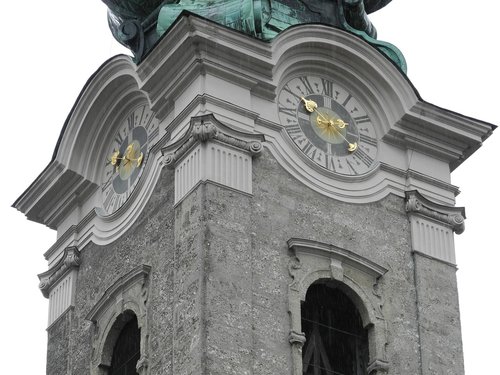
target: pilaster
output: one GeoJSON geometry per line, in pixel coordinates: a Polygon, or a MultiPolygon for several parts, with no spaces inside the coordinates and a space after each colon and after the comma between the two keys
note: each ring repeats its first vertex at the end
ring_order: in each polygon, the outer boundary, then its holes
{"type": "Polygon", "coordinates": [[[49,311],[48,326],[55,322],[67,309],[74,305],[74,299],[77,275],[80,264],[80,253],[78,249],[72,246],[65,249],[62,257],[55,265],[45,272],[38,275],[40,280],[39,287],[45,297],[49,299],[49,311]]]}
{"type": "Polygon", "coordinates": [[[460,375],[464,373],[460,320],[457,285],[453,233],[459,234],[464,232],[465,209],[435,204],[424,197],[416,191],[407,191],[406,196],[406,209],[411,225],[412,249],[413,255],[419,340],[420,344],[420,356],[422,375],[428,375],[442,373],[440,369],[447,369],[446,374],[460,375]]]}
{"type": "Polygon", "coordinates": [[[179,203],[199,182],[209,180],[221,185],[250,194],[252,193],[252,157],[257,155],[261,152],[264,139],[263,135],[255,135],[236,131],[219,122],[213,115],[209,114],[192,118],[190,126],[185,135],[178,141],[162,149],[162,152],[165,156],[165,165],[170,168],[175,169],[175,204],[179,203]]]}
{"type": "Polygon", "coordinates": [[[465,212],[464,208],[446,206],[434,203],[423,196],[417,191],[406,191],[406,209],[411,225],[412,250],[426,256],[454,265],[455,263],[455,257],[453,233],[461,234],[465,229],[464,221],[465,219],[465,212]]]}

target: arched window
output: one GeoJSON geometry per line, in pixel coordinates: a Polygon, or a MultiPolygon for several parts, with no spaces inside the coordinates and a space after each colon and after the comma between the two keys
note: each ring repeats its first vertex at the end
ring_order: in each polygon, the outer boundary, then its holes
{"type": "Polygon", "coordinates": [[[305,301],[302,305],[301,312],[302,329],[306,337],[306,341],[302,350],[303,375],[366,375],[368,364],[368,341],[367,332],[363,327],[360,315],[354,304],[342,291],[337,288],[338,284],[331,282],[316,282],[310,286],[307,292],[305,301]]]}
{"type": "Polygon", "coordinates": [[[120,333],[113,349],[111,364],[108,374],[111,375],[138,375],[136,368],[137,363],[140,358],[140,330],[138,326],[137,317],[134,315],[131,320],[125,324],[120,333]]]}

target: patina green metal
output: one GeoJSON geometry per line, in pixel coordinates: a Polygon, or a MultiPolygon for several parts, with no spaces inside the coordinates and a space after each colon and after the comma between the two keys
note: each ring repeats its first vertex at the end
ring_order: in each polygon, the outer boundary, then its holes
{"type": "Polygon", "coordinates": [[[406,72],[406,63],[402,54],[394,45],[376,40],[376,30],[367,15],[387,5],[392,0],[211,0],[207,1],[195,0],[150,0],[146,1],[134,0],[102,0],[109,7],[108,20],[114,37],[121,43],[131,49],[137,62],[140,62],[145,55],[162,35],[171,27],[182,12],[190,12],[225,26],[266,41],[271,40],[282,31],[294,25],[313,23],[322,23],[343,29],[359,36],[378,49],[399,66],[402,70],[406,72]]]}

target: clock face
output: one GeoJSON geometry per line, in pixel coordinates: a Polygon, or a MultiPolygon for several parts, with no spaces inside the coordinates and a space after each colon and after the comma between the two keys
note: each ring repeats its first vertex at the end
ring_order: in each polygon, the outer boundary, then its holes
{"type": "Polygon", "coordinates": [[[108,149],[101,181],[102,197],[102,206],[107,214],[111,214],[115,212],[125,203],[136,186],[140,178],[146,162],[149,150],[153,144],[159,133],[159,122],[155,117],[153,112],[148,108],[147,104],[142,104],[134,108],[121,122],[108,149]]]}
{"type": "Polygon", "coordinates": [[[293,141],[307,157],[322,167],[336,174],[348,176],[357,176],[365,174],[375,167],[378,148],[378,143],[375,130],[369,114],[355,97],[343,87],[328,78],[312,75],[306,75],[293,78],[284,84],[279,92],[278,99],[278,108],[280,121],[293,141]]]}

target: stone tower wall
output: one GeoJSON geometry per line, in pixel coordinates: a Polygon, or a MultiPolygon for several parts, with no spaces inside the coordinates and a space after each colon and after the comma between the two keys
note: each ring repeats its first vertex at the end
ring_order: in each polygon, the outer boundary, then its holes
{"type": "Polygon", "coordinates": [[[390,195],[377,203],[363,204],[344,203],[324,196],[311,190],[285,171],[265,148],[263,154],[253,162],[253,196],[208,182],[200,184],[174,208],[174,172],[165,168],[146,208],[130,230],[115,242],[106,246],[88,245],[82,250],[76,289],[75,305],[49,327],[48,375],[88,374],[92,358],[92,343],[96,328],[86,317],[108,288],[131,269],[143,264],[151,267],[146,305],[148,322],[147,343],[147,374],[241,374],[292,374],[288,286],[292,280],[289,271],[291,255],[286,242],[291,238],[303,238],[337,246],[350,251],[388,269],[371,291],[380,309],[386,329],[386,342],[381,344],[390,374],[425,374],[463,374],[460,328],[454,266],[412,253],[409,222],[403,198],[390,195]]]}

